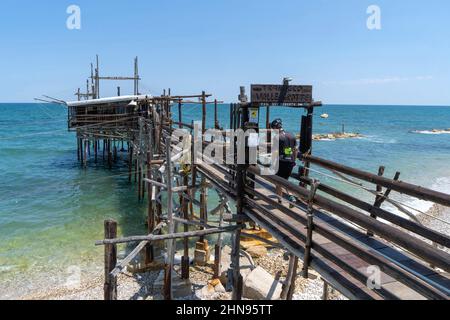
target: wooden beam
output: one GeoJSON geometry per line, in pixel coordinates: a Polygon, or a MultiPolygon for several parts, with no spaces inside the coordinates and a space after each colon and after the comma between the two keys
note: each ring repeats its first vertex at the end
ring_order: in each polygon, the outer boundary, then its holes
{"type": "Polygon", "coordinates": [[[203,236],[222,233],[226,233],[233,232],[244,227],[240,226],[227,226],[229,227],[215,228],[201,230],[179,233],[161,235],[139,236],[133,236],[121,238],[113,239],[107,239],[95,242],[96,246],[112,244],[120,244],[134,242],[146,241],[153,242],[158,241],[162,241],[174,239],[179,239],[203,236]]]}

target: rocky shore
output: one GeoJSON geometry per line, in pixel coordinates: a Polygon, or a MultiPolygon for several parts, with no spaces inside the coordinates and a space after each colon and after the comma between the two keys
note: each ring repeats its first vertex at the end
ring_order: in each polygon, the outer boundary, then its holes
{"type": "MultiPolygon", "coordinates": [[[[241,257],[242,273],[244,277],[244,298],[249,299],[261,298],[265,294],[266,286],[261,284],[276,285],[275,295],[279,295],[288,270],[288,260],[286,260],[285,251],[277,248],[267,248],[263,246],[258,245],[245,248],[251,257],[241,257]]],[[[212,261],[204,266],[192,266],[190,272],[190,282],[186,285],[180,282],[175,284],[177,292],[181,294],[177,299],[182,300],[231,300],[231,293],[226,292],[226,272],[222,273],[221,280],[213,280],[213,265],[212,261]]],[[[133,273],[128,271],[118,276],[118,300],[162,300],[161,289],[163,271],[156,270],[143,273],[133,273]]],[[[103,273],[99,269],[98,272],[90,274],[84,276],[80,285],[75,288],[59,287],[42,288],[39,292],[21,296],[20,299],[27,300],[103,300],[103,273]]],[[[318,274],[311,272],[310,279],[304,279],[298,275],[296,281],[295,300],[321,300],[323,293],[323,282],[318,274]]],[[[418,215],[419,220],[425,225],[444,234],[450,234],[450,225],[443,221],[450,221],[450,209],[435,204],[426,215],[418,215]]],[[[222,270],[228,269],[230,247],[225,247],[223,253],[222,270]]],[[[330,289],[329,300],[347,300],[342,295],[330,289]]],[[[299,270],[303,267],[300,261],[299,270]]],[[[175,272],[179,271],[177,265],[175,272]]]]}
{"type": "MultiPolygon", "coordinates": [[[[278,283],[275,294],[279,295],[284,280],[287,274],[288,262],[285,258],[285,251],[278,249],[268,249],[264,255],[254,257],[251,262],[255,265],[249,267],[250,261],[245,257],[241,257],[242,273],[245,278],[252,274],[253,269],[254,283],[247,286],[256,285],[256,289],[247,289],[248,294],[244,299],[257,298],[265,288],[260,289],[259,277],[263,277],[264,281],[269,287],[274,283],[278,283]]],[[[205,266],[192,266],[190,272],[190,279],[188,291],[184,285],[174,284],[176,300],[231,300],[231,293],[225,290],[226,279],[213,281],[213,264],[209,263],[205,266]]],[[[132,273],[128,271],[121,274],[118,278],[118,300],[162,300],[161,289],[163,271],[156,270],[143,273],[132,273]]],[[[93,274],[82,279],[82,283],[75,288],[60,287],[56,288],[43,288],[37,293],[21,296],[21,300],[103,300],[103,276],[93,274]]],[[[298,276],[296,281],[295,300],[321,300],[323,293],[323,283],[318,274],[312,271],[308,280],[298,276]]],[[[334,300],[343,300],[346,298],[331,289],[329,299],[334,300]]],[[[301,262],[298,270],[302,269],[301,262]]],[[[225,247],[225,252],[230,249],[225,247]]],[[[178,266],[174,270],[178,272],[178,266]]],[[[278,299],[278,295],[272,299],[278,299]]],[[[226,258],[224,264],[228,263],[226,258]]]]}
{"type": "MultiPolygon", "coordinates": [[[[313,140],[316,141],[332,141],[346,139],[352,139],[365,137],[361,134],[357,133],[337,132],[336,133],[322,134],[317,134],[313,135],[313,140]]],[[[297,139],[301,138],[298,134],[297,139]]]]}

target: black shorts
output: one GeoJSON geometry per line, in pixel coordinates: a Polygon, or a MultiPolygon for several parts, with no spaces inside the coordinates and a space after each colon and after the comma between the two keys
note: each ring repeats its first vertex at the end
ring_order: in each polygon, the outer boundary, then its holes
{"type": "Polygon", "coordinates": [[[279,165],[279,169],[277,175],[278,176],[283,178],[287,180],[288,179],[289,179],[295,167],[295,163],[289,162],[280,162],[279,165]]]}

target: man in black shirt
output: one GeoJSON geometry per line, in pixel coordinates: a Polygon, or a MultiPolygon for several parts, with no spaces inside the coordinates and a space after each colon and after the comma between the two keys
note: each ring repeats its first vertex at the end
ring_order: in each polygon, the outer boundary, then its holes
{"type": "MultiPolygon", "coordinates": [[[[296,161],[298,153],[297,142],[295,136],[290,133],[286,132],[283,128],[283,124],[281,119],[277,119],[272,122],[271,127],[274,130],[279,130],[278,139],[279,137],[279,169],[277,175],[287,180],[291,177],[292,172],[296,165],[296,161]]],[[[280,204],[283,195],[283,191],[281,186],[277,186],[276,192],[279,197],[280,204]]],[[[285,189],[288,196],[290,202],[296,202],[295,197],[290,194],[289,190],[285,189]]]]}

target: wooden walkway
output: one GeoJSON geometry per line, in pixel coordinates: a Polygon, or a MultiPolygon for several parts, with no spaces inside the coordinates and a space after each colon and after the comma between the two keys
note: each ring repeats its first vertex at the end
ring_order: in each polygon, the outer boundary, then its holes
{"type": "MultiPolygon", "coordinates": [[[[443,299],[449,299],[450,277],[448,273],[440,273],[413,256],[397,248],[390,243],[378,237],[368,236],[366,232],[331,214],[319,208],[314,208],[314,225],[333,237],[328,238],[318,233],[313,233],[312,257],[310,266],[318,272],[325,281],[351,299],[400,299],[404,300],[443,299]],[[381,269],[380,278],[381,287],[370,289],[367,284],[371,282],[372,271],[371,266],[377,266],[381,269]],[[339,238],[357,248],[352,250],[335,242],[332,238],[339,238]],[[358,251],[365,252],[363,256],[358,251]]],[[[307,233],[307,205],[300,203],[298,207],[290,208],[288,202],[284,201],[282,210],[274,204],[278,202],[273,183],[258,178],[253,194],[250,189],[246,190],[251,196],[246,198],[245,214],[269,232],[285,247],[300,258],[304,258],[307,233]]],[[[203,164],[199,170],[203,173],[218,187],[234,198],[232,191],[227,187],[227,183],[232,183],[229,176],[215,166],[203,164]]]]}

